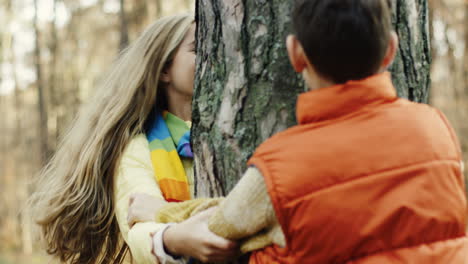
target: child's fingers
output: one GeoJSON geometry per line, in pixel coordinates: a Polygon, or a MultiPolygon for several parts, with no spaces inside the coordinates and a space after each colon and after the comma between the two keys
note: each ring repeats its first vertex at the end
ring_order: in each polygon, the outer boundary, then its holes
{"type": "Polygon", "coordinates": [[[232,250],[237,249],[238,245],[236,242],[226,239],[215,234],[208,230],[207,241],[209,242],[209,246],[214,248],[218,250],[228,251],[232,250]]]}

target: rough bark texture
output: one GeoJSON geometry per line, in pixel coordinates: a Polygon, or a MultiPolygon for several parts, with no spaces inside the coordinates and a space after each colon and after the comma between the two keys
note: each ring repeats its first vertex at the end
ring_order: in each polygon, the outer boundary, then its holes
{"type": "Polygon", "coordinates": [[[257,146],[271,135],[288,127],[295,123],[294,108],[297,94],[304,91],[303,83],[289,65],[285,48],[284,41],[290,29],[290,2],[281,0],[265,1],[219,1],[201,0],[197,2],[198,48],[199,54],[193,114],[194,128],[194,147],[197,154],[195,159],[197,196],[216,196],[225,194],[234,186],[246,168],[245,163],[257,146]]]}
{"type": "Polygon", "coordinates": [[[427,103],[429,98],[430,74],[431,54],[429,28],[429,13],[427,0],[395,0],[393,3],[393,23],[400,40],[399,51],[392,68],[393,80],[400,96],[414,101],[427,103]]]}
{"type": "MultiPolygon", "coordinates": [[[[196,196],[216,196],[225,194],[230,191],[242,175],[246,167],[246,162],[258,145],[273,134],[295,124],[295,105],[297,94],[304,91],[304,86],[302,81],[289,65],[284,43],[287,35],[290,31],[290,12],[293,1],[275,0],[233,0],[229,1],[213,0],[198,0],[196,6],[197,23],[198,27],[197,37],[198,41],[197,72],[193,111],[193,144],[195,155],[196,196]]],[[[427,102],[428,96],[430,61],[430,49],[428,25],[428,8],[426,0],[397,0],[393,6],[393,21],[400,40],[399,53],[392,68],[395,84],[401,97],[420,102],[427,102]]]]}

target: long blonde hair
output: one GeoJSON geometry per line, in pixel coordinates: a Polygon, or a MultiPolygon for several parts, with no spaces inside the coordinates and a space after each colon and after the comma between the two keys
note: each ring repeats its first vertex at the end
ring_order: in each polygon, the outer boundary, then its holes
{"type": "Polygon", "coordinates": [[[118,225],[114,211],[114,177],[120,159],[125,148],[131,139],[144,131],[144,127],[158,102],[164,103],[160,79],[161,73],[170,63],[193,22],[193,18],[188,15],[178,15],[160,19],[151,25],[136,41],[121,54],[103,81],[96,93],[82,109],[73,125],[63,139],[55,155],[37,178],[37,189],[31,198],[32,210],[47,246],[48,253],[57,257],[63,262],[75,264],[94,263],[122,263],[128,248],[121,240],[118,225]]]}

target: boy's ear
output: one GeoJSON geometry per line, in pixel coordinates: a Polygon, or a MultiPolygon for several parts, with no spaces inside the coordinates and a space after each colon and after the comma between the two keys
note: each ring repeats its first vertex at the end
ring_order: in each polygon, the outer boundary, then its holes
{"type": "Polygon", "coordinates": [[[395,31],[392,31],[390,37],[389,43],[386,54],[382,62],[381,68],[383,69],[381,70],[386,70],[393,62],[396,56],[396,54],[398,50],[399,40],[397,35],[395,31]]]}
{"type": "Polygon", "coordinates": [[[295,71],[299,73],[302,73],[307,66],[307,58],[304,51],[302,46],[298,39],[293,35],[289,35],[287,38],[286,44],[289,58],[291,64],[295,71]]]}

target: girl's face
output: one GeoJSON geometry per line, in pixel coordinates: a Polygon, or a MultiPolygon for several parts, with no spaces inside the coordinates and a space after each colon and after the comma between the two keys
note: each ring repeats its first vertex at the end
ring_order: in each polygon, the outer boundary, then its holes
{"type": "Polygon", "coordinates": [[[173,89],[177,93],[184,96],[193,96],[193,91],[195,71],[195,60],[196,56],[195,51],[195,24],[193,24],[187,33],[178,50],[177,51],[169,69],[167,71],[164,78],[169,82],[169,89],[173,89]]]}

